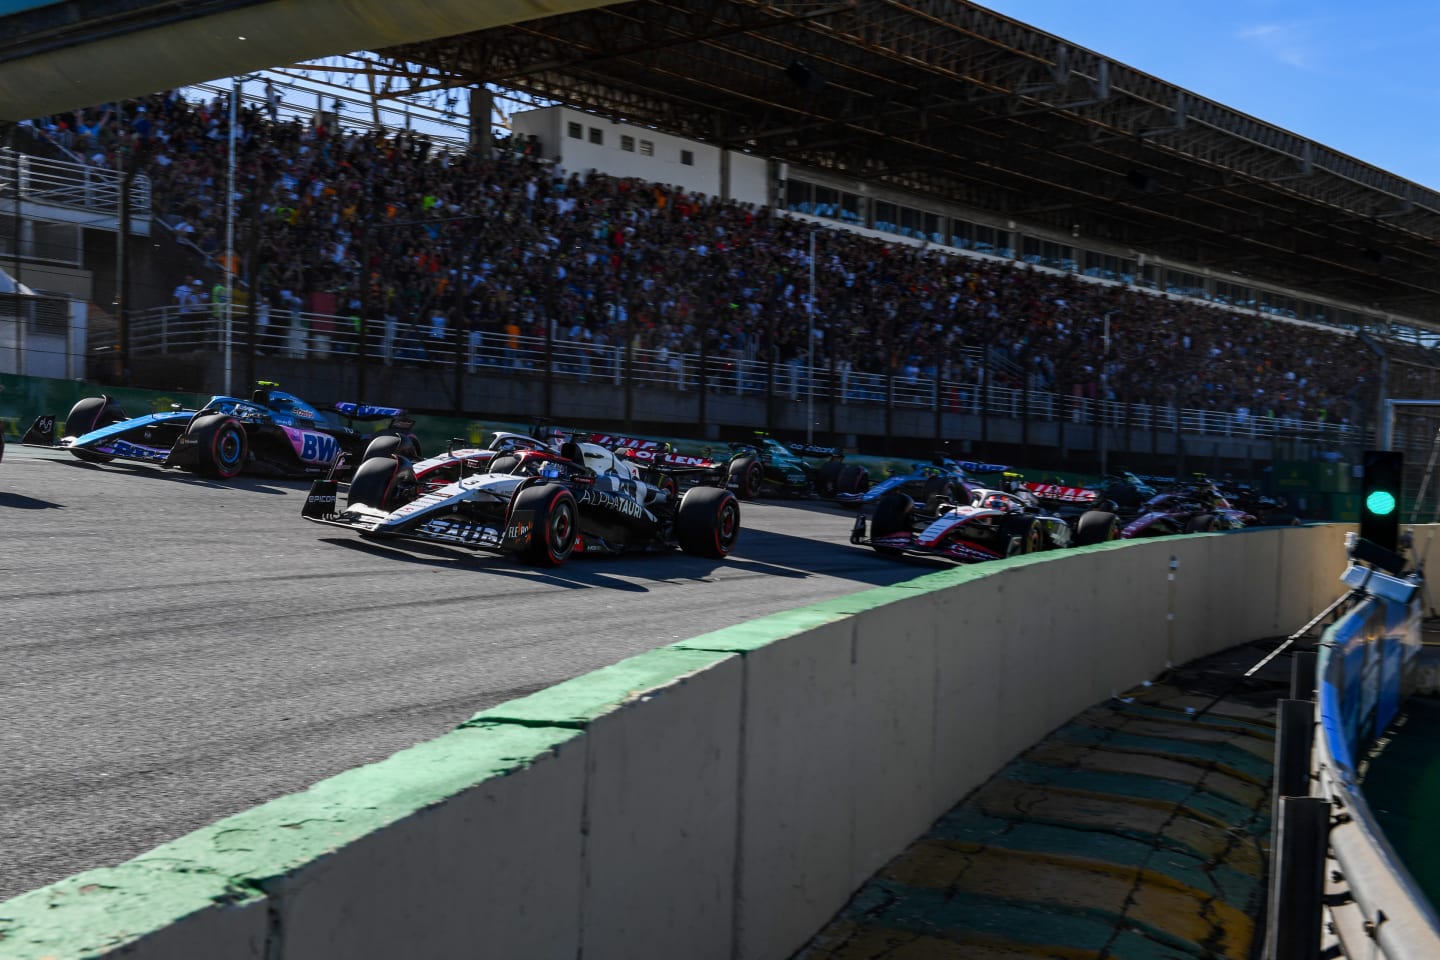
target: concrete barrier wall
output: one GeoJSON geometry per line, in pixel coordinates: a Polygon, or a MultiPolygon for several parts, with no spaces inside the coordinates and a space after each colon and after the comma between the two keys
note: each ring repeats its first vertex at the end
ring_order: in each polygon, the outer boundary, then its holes
{"type": "Polygon", "coordinates": [[[861,882],[1003,764],[1082,710],[1178,664],[1249,639],[1290,634],[1338,595],[1345,525],[1260,530],[1102,545],[948,570],[699,636],[480,713],[451,734],[217,823],[115,868],[91,871],[0,905],[0,957],[266,958],[436,956],[780,958],[788,956],[833,915],[861,882]]]}

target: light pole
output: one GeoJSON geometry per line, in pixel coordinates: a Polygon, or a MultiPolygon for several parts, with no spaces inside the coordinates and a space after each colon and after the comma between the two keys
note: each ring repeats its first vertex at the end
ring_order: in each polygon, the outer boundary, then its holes
{"type": "Polygon", "coordinates": [[[813,353],[814,347],[815,258],[816,232],[812,227],[809,238],[809,294],[807,300],[807,341],[806,354],[807,376],[807,419],[806,440],[807,446],[813,444],[814,404],[814,380],[815,370],[813,353]]]}
{"type": "Polygon", "coordinates": [[[232,350],[231,341],[234,289],[234,212],[237,105],[240,77],[232,77],[229,112],[226,211],[226,231],[224,268],[226,275],[226,297],[223,328],[224,346],[224,391],[226,395],[231,394],[232,364],[232,350]]]}
{"type": "Polygon", "coordinates": [[[1117,311],[1105,312],[1103,320],[1103,338],[1102,363],[1100,373],[1100,396],[1097,411],[1100,418],[1100,472],[1102,477],[1108,474],[1108,428],[1106,404],[1108,400],[1108,358],[1110,346],[1110,324],[1112,315],[1117,311]]]}

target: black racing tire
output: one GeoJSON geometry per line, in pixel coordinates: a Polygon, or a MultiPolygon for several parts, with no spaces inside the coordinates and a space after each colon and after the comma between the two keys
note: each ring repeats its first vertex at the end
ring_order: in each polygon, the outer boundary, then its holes
{"type": "Polygon", "coordinates": [[[194,472],[216,479],[231,479],[242,471],[248,459],[248,437],[240,422],[224,414],[196,415],[186,427],[185,433],[197,442],[197,459],[194,472]]]}
{"type": "Polygon", "coordinates": [[[362,464],[371,459],[391,456],[397,454],[401,445],[401,438],[397,435],[387,434],[374,437],[366,445],[359,460],[362,464]]]}
{"type": "Polygon", "coordinates": [[[1111,512],[1096,510],[1091,510],[1082,514],[1077,522],[1073,543],[1076,547],[1111,541],[1120,539],[1122,525],[1117,515],[1111,512]]]}
{"type": "Polygon", "coordinates": [[[392,454],[365,458],[356,470],[350,482],[347,494],[347,506],[361,505],[391,513],[400,506],[414,499],[417,489],[414,475],[407,461],[392,454]]]}
{"type": "Polygon", "coordinates": [[[882,497],[877,506],[870,525],[870,537],[875,550],[879,553],[892,556],[900,555],[903,551],[891,547],[874,546],[873,541],[881,537],[900,532],[907,532],[913,530],[914,502],[908,495],[891,492],[882,497]]]}
{"type": "Polygon", "coordinates": [[[815,483],[815,491],[821,498],[831,498],[838,490],[837,481],[844,465],[839,461],[832,460],[826,462],[820,466],[816,474],[815,483]]]}
{"type": "Polygon", "coordinates": [[[740,532],[740,506],[737,497],[727,489],[718,487],[696,486],[687,491],[680,501],[675,518],[675,534],[681,550],[687,554],[713,559],[722,559],[732,552],[740,532]]]}
{"type": "Polygon", "coordinates": [[[498,473],[509,474],[520,462],[521,457],[512,453],[501,453],[494,456],[483,471],[487,473],[498,473]]]}
{"type": "MultiPolygon", "coordinates": [[[[120,422],[127,418],[118,400],[103,396],[83,398],[72,407],[65,420],[62,436],[79,436],[109,424],[120,422]]],[[[76,458],[89,463],[107,463],[113,460],[112,456],[78,448],[71,448],[71,452],[76,458]]]]}
{"type": "Polygon", "coordinates": [[[103,395],[99,397],[84,397],[72,407],[65,420],[63,436],[79,436],[104,426],[128,419],[120,404],[116,399],[103,395]]]}
{"type": "Polygon", "coordinates": [[[954,481],[944,477],[931,477],[925,481],[922,491],[922,497],[928,504],[932,498],[938,495],[954,502],[956,498],[954,481]]]}
{"type": "Polygon", "coordinates": [[[546,483],[523,488],[511,503],[511,518],[519,511],[529,511],[533,518],[530,539],[518,555],[522,562],[536,566],[557,567],[563,564],[572,553],[579,537],[579,515],[578,506],[571,491],[561,484],[546,483]]]}
{"type": "Polygon", "coordinates": [[[377,435],[368,442],[361,456],[361,462],[376,457],[396,455],[412,461],[423,459],[419,439],[412,433],[387,432],[377,435]]]}
{"type": "Polygon", "coordinates": [[[1200,514],[1190,517],[1185,526],[1185,533],[1208,532],[1214,531],[1216,526],[1216,517],[1211,514],[1200,514]]]}
{"type": "Polygon", "coordinates": [[[759,494],[764,480],[764,469],[757,457],[750,455],[743,455],[730,462],[727,476],[733,480],[736,494],[740,499],[747,500],[755,499],[759,494]]]}
{"type": "Polygon", "coordinates": [[[868,470],[857,464],[845,464],[837,475],[835,485],[835,492],[840,493],[862,494],[868,491],[870,484],[868,470]]]}
{"type": "Polygon", "coordinates": [[[1025,515],[1010,515],[1002,521],[1000,529],[1002,539],[1007,545],[1007,556],[1023,555],[1043,551],[1046,546],[1044,532],[1039,521],[1036,517],[1025,515]]]}

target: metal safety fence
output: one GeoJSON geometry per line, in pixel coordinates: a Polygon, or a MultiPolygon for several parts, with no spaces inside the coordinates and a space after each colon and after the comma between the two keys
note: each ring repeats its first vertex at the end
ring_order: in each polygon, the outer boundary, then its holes
{"type": "MultiPolygon", "coordinates": [[[[921,372],[889,374],[858,370],[844,364],[811,365],[799,360],[773,363],[734,352],[704,355],[596,341],[516,335],[490,330],[458,330],[445,324],[424,325],[377,319],[366,328],[362,352],[368,361],[386,365],[453,369],[459,363],[470,373],[522,377],[547,375],[583,383],[636,384],[685,392],[699,389],[738,396],[771,394],[786,400],[818,403],[890,405],[896,408],[1054,422],[1119,430],[1154,431],[1249,439],[1303,438],[1339,445],[1360,443],[1363,430],[1352,424],[1108,400],[985,383],[986,368],[977,350],[966,356],[950,376],[921,372]]],[[[359,320],[353,317],[271,309],[252,326],[238,309],[229,324],[229,348],[238,354],[253,348],[260,354],[331,361],[356,357],[362,350],[359,320]]],[[[135,356],[223,350],[226,340],[225,305],[203,304],[187,309],[171,306],[138,313],[131,318],[130,350],[135,356]]],[[[113,350],[112,335],[91,338],[91,349],[113,350]]]]}

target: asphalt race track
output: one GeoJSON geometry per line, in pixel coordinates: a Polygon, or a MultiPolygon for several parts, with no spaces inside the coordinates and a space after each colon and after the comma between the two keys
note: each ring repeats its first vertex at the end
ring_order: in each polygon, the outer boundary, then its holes
{"type": "Polygon", "coordinates": [[[89,466],[62,452],[9,445],[0,470],[0,901],[87,868],[110,865],[228,815],[444,733],[476,711],[659,646],[716,628],[928,572],[929,563],[897,563],[847,543],[848,514],[817,501],[746,503],[736,553],[721,563],[675,554],[578,559],[555,571],[529,568],[508,557],[410,545],[392,549],[299,519],[307,482],[244,478],[225,484],[137,465],[89,466]]]}

